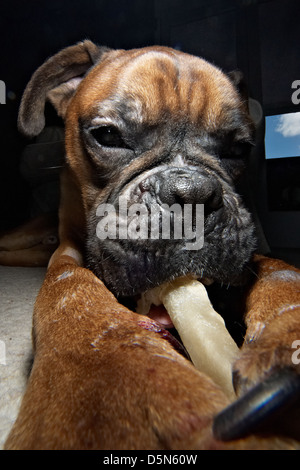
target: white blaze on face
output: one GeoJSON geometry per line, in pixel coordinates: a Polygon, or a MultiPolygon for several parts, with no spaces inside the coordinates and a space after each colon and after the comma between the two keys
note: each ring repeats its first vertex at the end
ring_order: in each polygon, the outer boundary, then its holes
{"type": "Polygon", "coordinates": [[[223,318],[213,309],[207,294],[206,289],[202,283],[196,280],[188,278],[180,278],[168,283],[164,284],[145,293],[143,297],[144,309],[146,304],[156,304],[163,303],[172,321],[180,336],[182,341],[190,356],[192,361],[197,369],[211,377],[232,400],[235,395],[232,383],[232,365],[239,353],[239,349],[226,328],[223,318]]]}

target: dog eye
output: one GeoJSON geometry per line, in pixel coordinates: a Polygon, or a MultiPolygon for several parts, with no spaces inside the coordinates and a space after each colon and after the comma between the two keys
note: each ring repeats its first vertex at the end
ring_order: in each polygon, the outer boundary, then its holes
{"type": "Polygon", "coordinates": [[[238,157],[240,157],[247,156],[249,153],[251,149],[251,144],[248,142],[244,142],[242,143],[238,143],[234,144],[232,150],[234,155],[238,157]]]}
{"type": "Polygon", "coordinates": [[[223,158],[238,158],[247,157],[251,149],[252,145],[251,143],[247,142],[239,142],[233,144],[229,147],[226,148],[226,147],[222,149],[221,156],[223,158]]]}
{"type": "Polygon", "coordinates": [[[126,144],[124,142],[120,132],[119,133],[118,129],[112,126],[106,126],[97,128],[91,130],[91,133],[96,141],[102,146],[104,147],[117,148],[128,148],[126,144]]]}

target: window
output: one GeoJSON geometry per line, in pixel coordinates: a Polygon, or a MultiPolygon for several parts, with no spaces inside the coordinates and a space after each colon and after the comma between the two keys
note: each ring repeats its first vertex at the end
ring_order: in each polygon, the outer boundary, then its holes
{"type": "Polygon", "coordinates": [[[300,205],[300,112],[268,116],[266,118],[265,147],[267,178],[268,202],[269,209],[274,211],[300,211],[300,205]]]}
{"type": "Polygon", "coordinates": [[[266,119],[265,151],[267,159],[293,157],[300,156],[300,112],[290,113],[265,117],[266,119]]]}

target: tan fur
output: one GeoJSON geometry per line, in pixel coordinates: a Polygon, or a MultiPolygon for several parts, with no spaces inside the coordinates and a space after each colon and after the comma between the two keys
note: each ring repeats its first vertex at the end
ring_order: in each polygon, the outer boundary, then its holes
{"type": "Polygon", "coordinates": [[[46,278],[36,302],[33,321],[34,331],[35,359],[19,415],[5,445],[6,449],[191,449],[295,448],[292,440],[251,438],[226,444],[216,441],[212,436],[211,427],[213,416],[229,403],[223,393],[209,378],[197,371],[190,362],[177,353],[169,343],[159,335],[160,328],[150,319],[134,313],[120,305],[99,279],[86,269],[78,267],[71,257],[62,256],[48,270],[46,278]]]}
{"type": "MultiPolygon", "coordinates": [[[[282,261],[257,255],[255,258],[256,278],[247,296],[245,318],[247,329],[245,340],[240,357],[235,365],[240,377],[240,392],[254,384],[274,368],[283,367],[293,368],[300,373],[300,365],[292,363],[292,356],[294,352],[293,343],[300,339],[300,270],[282,261]]],[[[298,419],[297,415],[290,419],[298,419]]]]}
{"type": "MultiPolygon", "coordinates": [[[[28,135],[34,135],[43,125],[42,111],[46,98],[51,99],[60,114],[66,117],[66,145],[68,165],[62,179],[62,199],[60,211],[60,246],[52,257],[44,283],[37,299],[34,311],[34,326],[35,359],[19,415],[6,443],[6,449],[273,449],[297,447],[297,443],[282,437],[280,428],[272,429],[273,438],[254,437],[225,444],[214,440],[211,429],[213,417],[228,404],[225,395],[209,378],[200,373],[159,334],[159,327],[146,317],[141,317],[122,306],[92,273],[81,267],[86,218],[91,208],[101,201],[101,191],[93,183],[93,169],[86,159],[78,122],[86,117],[113,94],[120,80],[125,94],[131,92],[135,117],[149,124],[168,118],[169,114],[187,117],[194,121],[201,119],[203,126],[213,131],[225,119],[224,108],[243,107],[232,84],[204,61],[167,48],[158,47],[131,51],[109,51],[86,41],[61,52],[51,59],[34,75],[22,101],[19,126],[28,135]],[[177,61],[185,60],[185,75],[181,77],[179,88],[174,88],[177,61]],[[145,50],[151,54],[141,75],[136,65],[143,63],[145,50]],[[83,82],[72,80],[88,70],[94,66],[83,82]],[[143,96],[142,114],[138,113],[139,94],[143,96]],[[60,77],[51,87],[51,79],[57,69],[60,77]],[[224,86],[221,94],[215,80],[221,81],[224,86]],[[157,73],[152,70],[152,61],[159,65],[157,73]]],[[[289,304],[299,304],[299,280],[295,279],[290,283],[269,275],[277,270],[287,269],[299,274],[296,269],[263,257],[256,259],[257,279],[249,293],[245,320],[248,327],[245,344],[235,367],[239,374],[242,389],[256,382],[275,367],[285,366],[298,368],[291,363],[292,341],[300,338],[300,308],[289,309],[289,304]]],[[[124,171],[138,171],[139,161],[124,171]]],[[[143,159],[152,158],[146,154],[143,159]]]]}

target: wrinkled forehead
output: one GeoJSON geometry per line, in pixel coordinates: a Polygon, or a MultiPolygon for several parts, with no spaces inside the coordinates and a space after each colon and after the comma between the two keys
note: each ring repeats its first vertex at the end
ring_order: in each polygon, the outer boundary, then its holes
{"type": "Polygon", "coordinates": [[[162,48],[130,51],[117,51],[108,56],[104,61],[94,67],[82,83],[80,87],[76,98],[80,101],[80,109],[83,114],[93,114],[101,117],[112,118],[121,113],[125,119],[152,125],[164,119],[182,117],[196,123],[200,121],[203,126],[211,128],[220,124],[224,112],[237,107],[239,100],[237,93],[229,80],[219,69],[199,58],[175,51],[162,48]]]}

